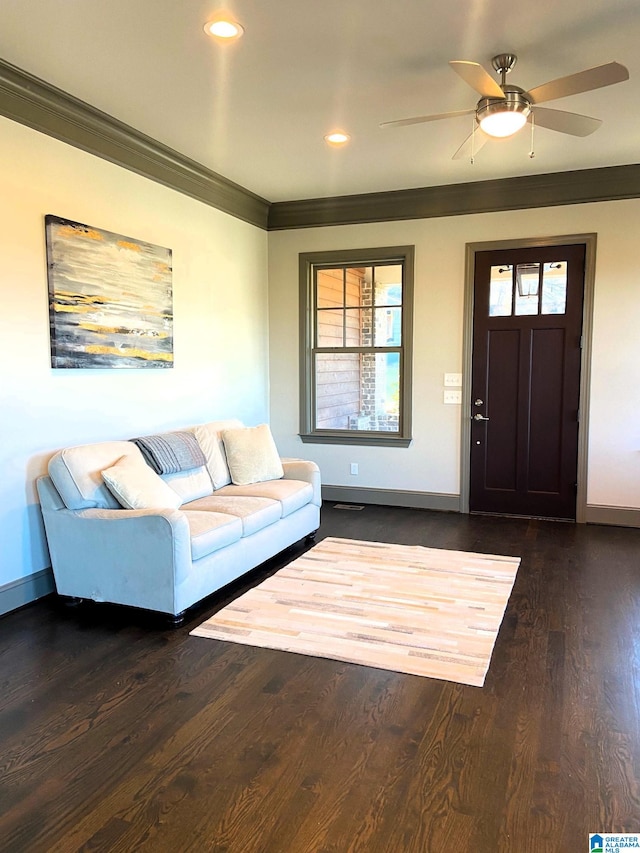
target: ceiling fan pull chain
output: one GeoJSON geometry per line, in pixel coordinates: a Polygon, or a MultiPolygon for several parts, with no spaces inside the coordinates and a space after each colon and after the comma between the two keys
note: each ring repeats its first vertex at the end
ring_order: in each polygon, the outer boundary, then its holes
{"type": "Polygon", "coordinates": [[[476,122],[474,117],[472,124],[472,130],[471,151],[470,164],[474,166],[475,160],[474,156],[475,152],[475,142],[476,122]]]}
{"type": "Polygon", "coordinates": [[[535,159],[534,141],[535,119],[535,115],[532,111],[531,116],[531,149],[529,153],[529,159],[535,159]]]}

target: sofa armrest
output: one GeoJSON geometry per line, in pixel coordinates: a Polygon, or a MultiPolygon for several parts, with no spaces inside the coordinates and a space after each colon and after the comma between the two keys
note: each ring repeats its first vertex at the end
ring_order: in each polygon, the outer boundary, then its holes
{"type": "Polygon", "coordinates": [[[291,458],[282,458],[281,460],[284,472],[284,479],[293,479],[310,483],[314,491],[313,503],[320,508],[322,503],[321,492],[321,475],[318,465],[314,462],[307,460],[291,458]]]}
{"type": "Polygon", "coordinates": [[[186,578],[191,568],[191,542],[187,517],[179,510],[118,510],[100,509],[70,510],[62,507],[47,493],[55,489],[48,478],[41,478],[38,485],[57,592],[63,595],[115,602],[175,614],[176,587],[186,578]]]}

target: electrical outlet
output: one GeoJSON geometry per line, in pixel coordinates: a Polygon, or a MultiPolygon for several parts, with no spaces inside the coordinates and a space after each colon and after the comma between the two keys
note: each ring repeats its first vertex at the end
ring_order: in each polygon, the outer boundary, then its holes
{"type": "Polygon", "coordinates": [[[350,474],[356,476],[359,472],[359,468],[358,463],[351,463],[350,466],[350,474]]]}
{"type": "Polygon", "coordinates": [[[452,405],[461,404],[462,401],[461,396],[461,389],[453,389],[451,390],[444,390],[443,395],[443,403],[448,405],[452,405]]]}

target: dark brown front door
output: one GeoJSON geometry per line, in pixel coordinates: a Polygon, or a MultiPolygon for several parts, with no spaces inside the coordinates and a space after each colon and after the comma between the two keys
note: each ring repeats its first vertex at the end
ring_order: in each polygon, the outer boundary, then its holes
{"type": "Polygon", "coordinates": [[[581,346],[585,245],[577,245],[485,251],[475,255],[473,354],[471,414],[470,511],[570,519],[576,518],[576,494],[581,346]]]}

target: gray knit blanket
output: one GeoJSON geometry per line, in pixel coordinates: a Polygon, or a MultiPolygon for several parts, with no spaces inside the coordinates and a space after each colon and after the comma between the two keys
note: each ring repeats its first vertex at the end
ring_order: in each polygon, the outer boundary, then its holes
{"type": "Polygon", "coordinates": [[[206,460],[202,450],[196,438],[192,433],[178,431],[135,438],[131,440],[140,449],[148,465],[158,474],[169,474],[200,467],[206,464],[206,460]]]}

